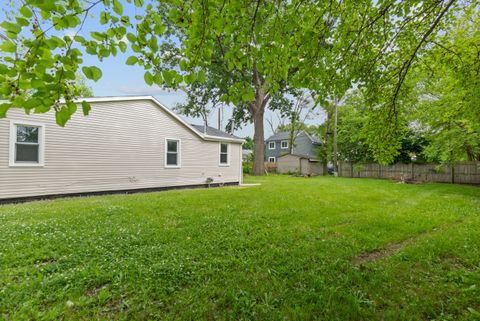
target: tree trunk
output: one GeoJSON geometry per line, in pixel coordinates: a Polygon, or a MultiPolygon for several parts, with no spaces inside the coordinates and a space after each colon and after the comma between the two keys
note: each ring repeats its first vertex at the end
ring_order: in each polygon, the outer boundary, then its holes
{"type": "Polygon", "coordinates": [[[257,176],[259,175],[263,175],[265,171],[264,161],[265,155],[264,132],[264,110],[265,109],[261,108],[262,102],[256,101],[255,106],[253,114],[254,130],[254,153],[253,174],[257,176]]]}
{"type": "Polygon", "coordinates": [[[288,144],[288,153],[291,154],[292,154],[294,141],[295,129],[295,118],[294,114],[291,119],[291,123],[289,137],[288,144]]]}
{"type": "Polygon", "coordinates": [[[265,156],[264,129],[264,113],[266,105],[270,98],[270,94],[265,92],[265,83],[261,76],[260,76],[256,67],[256,63],[254,61],[253,72],[253,78],[252,78],[255,89],[255,101],[249,106],[253,117],[254,127],[254,152],[253,175],[259,176],[264,174],[265,170],[265,164],[264,166],[265,156]]]}

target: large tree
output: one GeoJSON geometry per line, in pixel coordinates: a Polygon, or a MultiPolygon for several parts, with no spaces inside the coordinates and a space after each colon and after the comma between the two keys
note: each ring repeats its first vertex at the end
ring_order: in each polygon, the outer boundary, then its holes
{"type": "Polygon", "coordinates": [[[448,32],[429,44],[432,48],[427,55],[422,56],[422,63],[416,69],[410,109],[411,119],[416,128],[424,134],[428,142],[424,155],[430,160],[451,164],[464,160],[480,160],[480,11],[471,9],[456,17],[448,32]]]}
{"type": "MultiPolygon", "coordinates": [[[[219,0],[199,1],[160,0],[156,1],[130,0],[123,2],[116,0],[81,1],[77,0],[26,0],[19,3],[16,17],[0,23],[7,39],[1,43],[2,54],[0,62],[0,93],[8,97],[10,103],[0,105],[0,117],[12,106],[41,113],[55,108],[58,124],[64,125],[77,108],[73,101],[77,98],[70,85],[79,69],[90,79],[97,80],[103,75],[99,66],[82,66],[84,53],[94,55],[102,59],[130,49],[135,53],[125,63],[141,65],[145,70],[145,83],[169,87],[188,86],[196,81],[204,83],[207,78],[213,78],[222,90],[221,101],[235,108],[236,123],[253,121],[255,130],[255,174],[263,174],[264,142],[264,114],[270,99],[287,88],[304,88],[313,91],[319,102],[341,96],[354,83],[368,86],[372,106],[384,103],[372,113],[376,120],[371,127],[371,145],[375,146],[379,159],[385,160],[398,149],[398,144],[391,144],[397,130],[397,102],[403,95],[402,90],[406,77],[427,44],[443,26],[456,10],[467,4],[453,0],[384,0],[300,1],[282,0],[274,2],[258,0],[245,2],[219,0]],[[85,36],[80,34],[87,20],[94,18],[103,26],[85,36]],[[58,35],[67,30],[76,29],[73,37],[58,35]],[[138,8],[135,15],[127,7],[133,4],[138,8]],[[25,96],[26,91],[34,92],[25,96]]],[[[82,105],[85,114],[91,108],[85,101],[82,105]]]]}

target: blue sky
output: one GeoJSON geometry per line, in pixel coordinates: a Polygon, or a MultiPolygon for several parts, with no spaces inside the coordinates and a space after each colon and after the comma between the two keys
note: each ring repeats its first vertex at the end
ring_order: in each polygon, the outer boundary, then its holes
{"type": "MultiPolygon", "coordinates": [[[[102,70],[103,76],[98,82],[88,81],[89,86],[92,88],[95,96],[113,96],[136,95],[152,95],[166,106],[172,109],[177,103],[185,102],[186,98],[185,92],[179,91],[173,91],[164,89],[157,86],[150,86],[146,85],[143,78],[144,72],[143,68],[139,66],[129,66],[125,64],[126,59],[134,53],[128,50],[124,54],[120,52],[116,57],[109,57],[100,62],[96,56],[84,55],[84,66],[96,65],[102,70]]],[[[87,19],[83,28],[79,34],[86,36],[92,31],[105,29],[98,23],[96,18],[100,12],[101,6],[91,12],[92,16],[87,19]]],[[[235,134],[242,137],[249,136],[253,137],[253,127],[250,123],[235,132],[235,134]]],[[[133,15],[140,13],[133,4],[129,4],[123,1],[124,13],[130,15],[134,21],[133,15]]],[[[224,109],[224,117],[223,126],[226,125],[228,118],[231,114],[231,108],[227,105],[224,109]]],[[[215,111],[210,115],[209,123],[212,127],[217,125],[217,112],[215,111]]],[[[8,9],[7,1],[3,0],[1,6],[0,19],[5,20],[4,11],[8,9]]],[[[265,116],[273,121],[274,125],[278,124],[278,118],[271,112],[267,111],[265,116]]],[[[73,29],[62,32],[61,36],[66,35],[74,36],[77,30],[73,29]]],[[[191,123],[201,124],[203,120],[184,117],[191,123]]],[[[265,131],[266,138],[273,133],[266,122],[265,131]]],[[[318,124],[322,118],[310,121],[313,124],[318,124]]]]}

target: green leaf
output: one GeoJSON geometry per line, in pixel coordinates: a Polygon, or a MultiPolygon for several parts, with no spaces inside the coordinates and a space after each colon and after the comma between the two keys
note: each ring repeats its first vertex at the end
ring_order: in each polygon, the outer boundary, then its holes
{"type": "Polygon", "coordinates": [[[87,102],[86,101],[82,101],[82,109],[84,116],[88,116],[91,109],[91,105],[87,102]]]}
{"type": "Polygon", "coordinates": [[[138,58],[135,56],[131,56],[127,59],[126,64],[129,65],[133,65],[137,63],[138,62],[138,58]]]}
{"type": "Polygon", "coordinates": [[[154,81],[157,85],[161,85],[162,83],[162,76],[160,72],[158,72],[154,74],[154,81]]]}
{"type": "Polygon", "coordinates": [[[71,102],[67,102],[66,104],[70,115],[74,114],[75,113],[77,109],[77,105],[75,103],[71,102]]]}
{"type": "Polygon", "coordinates": [[[18,33],[20,33],[22,28],[20,25],[12,23],[7,21],[3,21],[0,25],[6,32],[7,36],[12,39],[16,39],[18,33]]]}
{"type": "Polygon", "coordinates": [[[129,41],[133,43],[136,42],[137,38],[136,37],[133,33],[127,33],[127,35],[126,36],[129,41]]]}
{"type": "Polygon", "coordinates": [[[27,26],[29,25],[29,21],[27,19],[19,17],[16,17],[16,21],[18,25],[19,24],[21,26],[27,26]]]}
{"type": "Polygon", "coordinates": [[[243,94],[242,95],[242,100],[245,102],[249,102],[254,100],[255,98],[255,94],[254,96],[253,91],[250,91],[249,89],[249,91],[243,94]]]}
{"type": "Polygon", "coordinates": [[[32,17],[32,13],[30,9],[28,7],[24,6],[20,8],[19,12],[26,18],[30,18],[32,17]]]}
{"type": "Polygon", "coordinates": [[[86,42],[85,38],[81,36],[77,35],[75,37],[74,35],[74,40],[77,42],[82,44],[86,42]]]}
{"type": "Polygon", "coordinates": [[[105,35],[101,33],[97,32],[91,32],[91,34],[92,38],[93,38],[99,41],[103,41],[105,39],[105,35]]]}
{"type": "Polygon", "coordinates": [[[70,118],[70,114],[68,108],[64,106],[58,111],[57,111],[55,116],[56,118],[56,123],[61,126],[62,126],[63,128],[70,118]]]}
{"type": "Polygon", "coordinates": [[[184,77],[185,81],[188,85],[192,84],[195,80],[196,78],[195,74],[191,73],[192,74],[189,74],[184,77]]]}
{"type": "Polygon", "coordinates": [[[36,79],[32,79],[31,82],[32,88],[40,88],[44,86],[44,81],[43,81],[39,79],[35,78],[36,79]]]}
{"type": "Polygon", "coordinates": [[[136,7],[142,7],[144,3],[144,0],[134,0],[134,3],[136,7]]]}
{"type": "Polygon", "coordinates": [[[2,52],[8,52],[12,53],[16,52],[16,47],[14,43],[10,41],[4,41],[1,46],[0,48],[2,52]]]}
{"type": "Polygon", "coordinates": [[[173,75],[170,71],[166,70],[165,69],[162,73],[163,78],[165,82],[168,86],[171,85],[173,77],[173,75]]]}
{"type": "Polygon", "coordinates": [[[153,78],[152,74],[148,71],[146,71],[144,75],[144,79],[147,85],[148,84],[150,87],[153,83],[153,78]]]}
{"type": "Polygon", "coordinates": [[[113,0],[113,8],[114,12],[118,14],[118,15],[122,15],[123,11],[123,7],[119,0],[113,0]]]}
{"type": "Polygon", "coordinates": [[[90,66],[92,67],[82,67],[82,70],[84,74],[88,79],[93,79],[91,80],[98,81],[102,76],[102,71],[98,68],[94,66],[90,66]]]}
{"type": "Polygon", "coordinates": [[[188,69],[188,65],[186,61],[184,60],[180,60],[179,63],[179,65],[181,69],[182,70],[184,71],[188,69]]]}
{"type": "Polygon", "coordinates": [[[108,23],[110,16],[107,12],[106,12],[105,11],[100,13],[100,24],[102,24],[103,25],[108,23]]]}
{"type": "Polygon", "coordinates": [[[0,104],[0,118],[5,118],[6,116],[6,114],[11,105],[7,103],[2,103],[4,104],[0,104]]]}
{"type": "Polygon", "coordinates": [[[198,73],[198,77],[197,77],[200,82],[203,83],[205,82],[205,72],[204,70],[200,70],[198,73]]]}
{"type": "Polygon", "coordinates": [[[125,53],[127,48],[127,44],[125,42],[121,41],[118,44],[119,47],[122,52],[125,53]]]}

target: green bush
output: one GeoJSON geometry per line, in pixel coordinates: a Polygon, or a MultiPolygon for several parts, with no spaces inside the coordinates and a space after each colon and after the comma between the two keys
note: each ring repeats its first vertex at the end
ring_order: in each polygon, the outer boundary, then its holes
{"type": "Polygon", "coordinates": [[[253,172],[253,162],[246,161],[242,163],[243,167],[243,173],[246,174],[252,174],[253,172]]]}

